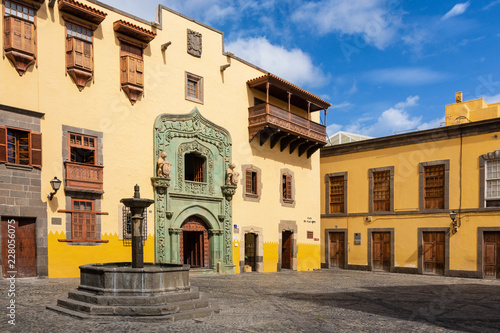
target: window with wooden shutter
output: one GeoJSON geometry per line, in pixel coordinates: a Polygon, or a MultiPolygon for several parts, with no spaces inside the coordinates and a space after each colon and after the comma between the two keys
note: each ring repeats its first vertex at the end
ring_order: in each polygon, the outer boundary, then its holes
{"type": "Polygon", "coordinates": [[[87,83],[93,78],[93,34],[90,29],[76,25],[70,22],[66,22],[66,64],[68,73],[73,79],[80,91],[84,88],[87,83]]]}
{"type": "Polygon", "coordinates": [[[191,101],[203,104],[203,77],[190,73],[186,72],[185,81],[185,98],[191,101]]]}
{"type": "Polygon", "coordinates": [[[35,9],[10,1],[4,1],[4,44],[5,56],[11,60],[19,74],[23,75],[29,66],[35,62],[36,47],[35,38],[35,9]]]}
{"type": "Polygon", "coordinates": [[[245,188],[245,192],[248,194],[257,194],[257,172],[250,170],[246,170],[245,177],[245,184],[246,184],[245,188]]]}
{"type": "Polygon", "coordinates": [[[330,202],[330,208],[329,213],[334,214],[345,213],[344,204],[345,197],[344,196],[345,191],[344,184],[344,176],[337,176],[333,177],[330,177],[329,186],[330,184],[329,198],[330,196],[329,204],[330,202]]]}
{"type": "Polygon", "coordinates": [[[391,196],[390,177],[390,170],[385,171],[373,172],[373,211],[390,211],[391,196]]]}
{"type": "Polygon", "coordinates": [[[283,175],[283,181],[282,179],[283,189],[283,198],[287,200],[292,200],[292,176],[288,175],[283,175]]]}
{"type": "Polygon", "coordinates": [[[133,105],[139,97],[143,94],[144,78],[144,73],[143,50],[141,47],[121,41],[121,59],[120,63],[121,71],[121,80],[122,88],[128,96],[133,105]]]}
{"type": "Polygon", "coordinates": [[[80,163],[94,165],[96,164],[96,143],[97,139],[96,137],[86,136],[78,134],[73,133],[69,133],[69,142],[70,158],[70,162],[80,163]]]}
{"type": "Polygon", "coordinates": [[[25,131],[7,128],[7,162],[10,163],[24,165],[30,165],[30,142],[29,144],[30,133],[29,131],[25,131]]]}
{"type": "Polygon", "coordinates": [[[94,201],[90,200],[72,199],[72,238],[76,240],[96,240],[96,214],[94,210],[94,201]]]}
{"type": "Polygon", "coordinates": [[[7,129],[4,127],[0,127],[0,163],[4,163],[7,162],[7,129]]]}
{"type": "Polygon", "coordinates": [[[424,166],[424,209],[445,209],[445,165],[433,165],[429,166],[424,166]]]}

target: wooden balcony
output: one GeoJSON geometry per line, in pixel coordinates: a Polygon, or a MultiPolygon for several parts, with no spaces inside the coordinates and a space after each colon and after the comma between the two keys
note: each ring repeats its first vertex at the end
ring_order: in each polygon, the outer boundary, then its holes
{"type": "Polygon", "coordinates": [[[298,148],[299,157],[306,152],[308,158],[317,150],[326,144],[326,127],[322,125],[267,103],[263,103],[249,108],[249,136],[251,141],[259,134],[261,146],[270,139],[271,148],[274,148],[279,142],[282,153],[288,146],[291,154],[298,148]]]}
{"type": "Polygon", "coordinates": [[[72,162],[66,161],[65,164],[66,173],[65,184],[65,190],[75,191],[79,191],[97,193],[104,193],[103,188],[103,166],[92,165],[72,162]]]}

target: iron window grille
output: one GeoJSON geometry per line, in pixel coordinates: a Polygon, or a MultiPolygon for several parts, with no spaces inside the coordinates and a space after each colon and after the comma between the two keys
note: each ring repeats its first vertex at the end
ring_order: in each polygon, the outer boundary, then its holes
{"type": "MultiPolygon", "coordinates": [[[[131,240],[132,238],[132,222],[131,217],[132,217],[131,213],[130,208],[124,206],[122,207],[123,221],[123,239],[126,240],[131,240]]],[[[142,240],[145,241],[147,240],[147,209],[144,209],[143,214],[143,227],[142,240]]]]}

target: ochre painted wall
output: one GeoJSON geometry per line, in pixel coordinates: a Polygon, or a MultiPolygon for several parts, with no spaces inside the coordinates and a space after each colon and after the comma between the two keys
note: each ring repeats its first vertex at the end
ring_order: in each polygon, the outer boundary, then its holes
{"type": "MultiPolygon", "coordinates": [[[[480,205],[480,183],[479,156],[500,149],[500,141],[495,137],[499,132],[462,137],[462,171],[460,167],[460,138],[444,140],[328,157],[321,158],[321,213],[326,214],[325,174],[348,171],[347,194],[348,213],[358,215],[346,217],[321,216],[322,239],[321,250],[321,261],[325,264],[325,246],[328,246],[328,239],[324,237],[325,229],[348,229],[348,265],[368,265],[368,228],[394,229],[394,267],[418,268],[418,228],[451,228],[452,224],[449,214],[453,209],[456,213],[460,209],[477,210],[480,205]],[[440,213],[428,214],[419,214],[419,163],[440,160],[450,160],[449,183],[449,210],[440,213]],[[394,212],[408,212],[395,215],[369,214],[369,186],[368,169],[394,166],[394,212]],[[361,245],[354,245],[354,233],[361,233],[361,245]],[[364,219],[369,216],[373,217],[370,223],[364,219]]],[[[460,271],[477,271],[478,257],[478,227],[500,227],[498,212],[470,212],[462,212],[458,217],[461,223],[457,233],[451,233],[449,246],[450,252],[449,269],[460,271]]]]}
{"type": "MultiPolygon", "coordinates": [[[[265,239],[264,250],[264,271],[275,271],[278,260],[279,224],[281,220],[296,221],[300,260],[297,267],[319,268],[319,251],[309,249],[319,247],[319,241],[307,239],[307,231],[314,231],[314,238],[319,238],[320,224],[305,223],[306,219],[320,220],[319,174],[319,152],[309,158],[271,148],[268,141],[262,148],[255,140],[250,143],[248,133],[248,107],[253,105],[254,94],[247,86],[246,81],[264,75],[262,71],[224,54],[222,33],[164,9],[161,11],[163,26],[160,30],[87,1],[82,2],[107,13],[107,17],[94,32],[94,79],[80,92],[66,72],[65,57],[65,32],[64,21],[58,7],[49,8],[46,1],[37,13],[37,67],[32,66],[23,77],[19,76],[7,58],[0,60],[0,100],[3,104],[45,113],[41,121],[43,152],[42,183],[42,201],[47,202],[47,210],[49,241],[49,277],[62,277],[77,276],[77,266],[91,262],[107,262],[127,259],[130,251],[118,238],[120,199],[132,196],[135,183],[140,185],[142,198],[154,198],[150,177],[154,175],[157,157],[153,156],[153,124],[157,116],[163,113],[187,114],[196,106],[204,117],[230,132],[233,144],[232,158],[241,174],[241,165],[252,164],[262,169],[262,194],[259,203],[243,201],[241,182],[233,199],[233,223],[243,226],[250,225],[262,228],[265,239]],[[110,214],[101,216],[101,238],[110,242],[94,246],[78,246],[56,241],[66,232],[66,214],[58,212],[67,208],[64,187],[57,193],[52,201],[48,201],[44,194],[51,192],[49,181],[55,176],[63,180],[64,169],[62,147],[63,125],[101,132],[103,136],[104,193],[101,199],[101,211],[110,214]],[[112,24],[119,18],[157,33],[156,37],[144,50],[144,95],[132,106],[124,92],[120,88],[120,46],[112,24]],[[283,207],[280,202],[280,171],[283,167],[294,171],[296,194],[294,208],[283,207]],[[186,71],[203,77],[204,104],[195,103],[185,99],[185,75],[186,71]],[[187,54],[187,28],[202,33],[203,47],[201,59],[187,54]],[[62,218],[62,225],[51,225],[51,218],[62,218]],[[161,45],[169,41],[173,42],[165,52],[161,52],[161,45]],[[228,63],[232,65],[221,73],[220,66],[228,63]],[[310,255],[317,257],[312,260],[305,257],[310,255]]],[[[147,230],[154,234],[154,207],[149,207],[147,230]]],[[[154,261],[151,235],[144,251],[147,261],[154,261]]],[[[239,249],[233,252],[234,264],[239,267],[239,249]]],[[[286,109],[286,103],[273,99],[272,102],[286,109]]],[[[311,114],[313,121],[320,121],[318,112],[311,114]]],[[[292,112],[307,116],[302,112],[292,107],[292,112]]],[[[3,34],[0,34],[0,44],[3,44],[3,34]]],[[[262,93],[255,93],[256,97],[262,98],[262,93]]]]}

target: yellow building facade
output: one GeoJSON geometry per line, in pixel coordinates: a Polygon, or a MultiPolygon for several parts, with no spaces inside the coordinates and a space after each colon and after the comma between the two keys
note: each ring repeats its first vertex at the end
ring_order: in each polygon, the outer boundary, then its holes
{"type": "Polygon", "coordinates": [[[462,102],[461,92],[456,95],[456,103],[446,106],[446,126],[438,128],[328,147],[321,149],[321,197],[322,267],[427,274],[440,274],[450,276],[488,278],[500,278],[500,199],[498,166],[500,162],[500,132],[499,103],[489,105],[482,99],[462,102]]]}
{"type": "Polygon", "coordinates": [[[162,6],[158,8],[155,22],[149,22],[96,1],[38,1],[21,0],[3,2],[1,43],[4,55],[0,63],[0,204],[3,276],[15,269],[19,276],[77,277],[80,264],[130,261],[130,214],[120,203],[120,199],[132,196],[135,183],[140,185],[141,197],[154,199],[156,203],[145,212],[144,253],[146,262],[185,263],[208,272],[241,273],[245,271],[274,272],[282,269],[309,270],[320,268],[320,238],[319,150],[326,142],[326,128],[319,124],[319,113],[331,105],[316,96],[225,51],[223,33],[162,6]],[[9,237],[14,240],[15,263],[9,261],[9,237]],[[54,192],[50,182],[56,178],[62,181],[60,189],[54,192]]]}

